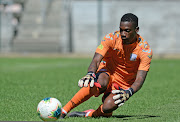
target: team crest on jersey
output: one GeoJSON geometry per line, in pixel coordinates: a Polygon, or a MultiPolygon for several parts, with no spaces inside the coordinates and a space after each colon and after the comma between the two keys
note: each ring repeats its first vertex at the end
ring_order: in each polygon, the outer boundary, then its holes
{"type": "Polygon", "coordinates": [[[137,55],[132,53],[130,56],[130,61],[136,61],[137,55]]]}

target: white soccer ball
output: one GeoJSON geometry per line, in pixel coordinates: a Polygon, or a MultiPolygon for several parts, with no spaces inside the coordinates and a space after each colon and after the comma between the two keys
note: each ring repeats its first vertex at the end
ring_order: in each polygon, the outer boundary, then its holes
{"type": "Polygon", "coordinates": [[[37,111],[40,118],[44,121],[55,121],[59,118],[61,114],[61,110],[62,106],[59,100],[55,98],[47,97],[40,101],[37,107],[37,111]]]}

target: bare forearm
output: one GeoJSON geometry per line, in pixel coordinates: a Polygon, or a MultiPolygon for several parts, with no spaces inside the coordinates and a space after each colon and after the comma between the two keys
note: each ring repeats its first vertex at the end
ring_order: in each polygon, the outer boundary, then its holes
{"type": "Polygon", "coordinates": [[[144,71],[140,70],[139,72],[138,70],[137,76],[135,81],[132,85],[131,87],[134,91],[135,94],[138,90],[140,90],[145,80],[147,73],[147,71],[144,71]]]}
{"type": "Polygon", "coordinates": [[[88,72],[91,71],[95,73],[96,72],[103,57],[103,56],[97,53],[96,52],[91,63],[88,69],[88,72]]]}
{"type": "Polygon", "coordinates": [[[139,91],[143,84],[141,83],[143,82],[145,82],[141,79],[137,79],[136,82],[134,82],[131,87],[132,89],[133,87],[134,93],[138,91],[138,89],[139,91]]]}
{"type": "Polygon", "coordinates": [[[95,73],[96,72],[98,67],[99,67],[99,64],[94,62],[91,62],[90,67],[89,65],[88,72],[90,72],[91,71],[95,73]]]}

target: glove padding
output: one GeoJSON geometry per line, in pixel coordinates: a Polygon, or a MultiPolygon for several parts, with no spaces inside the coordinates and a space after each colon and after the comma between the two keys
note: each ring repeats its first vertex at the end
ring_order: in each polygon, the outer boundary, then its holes
{"type": "Polygon", "coordinates": [[[117,106],[118,104],[118,107],[122,106],[133,94],[134,92],[132,88],[130,88],[127,90],[121,89],[121,88],[118,90],[112,90],[112,93],[117,95],[112,96],[114,97],[112,98],[116,101],[114,102],[117,106]]]}
{"type": "Polygon", "coordinates": [[[80,87],[84,87],[82,86],[87,87],[90,82],[90,87],[93,87],[94,85],[94,81],[96,78],[95,72],[94,74],[93,72],[88,72],[87,75],[82,78],[78,81],[78,86],[80,87]]]}

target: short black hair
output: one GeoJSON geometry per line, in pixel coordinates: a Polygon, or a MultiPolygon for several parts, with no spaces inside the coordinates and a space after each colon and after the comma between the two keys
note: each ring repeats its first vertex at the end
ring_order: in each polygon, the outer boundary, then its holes
{"type": "Polygon", "coordinates": [[[137,26],[138,28],[138,17],[135,15],[131,13],[126,13],[128,14],[124,14],[121,19],[121,22],[126,22],[124,21],[133,22],[136,28],[137,26]]]}

